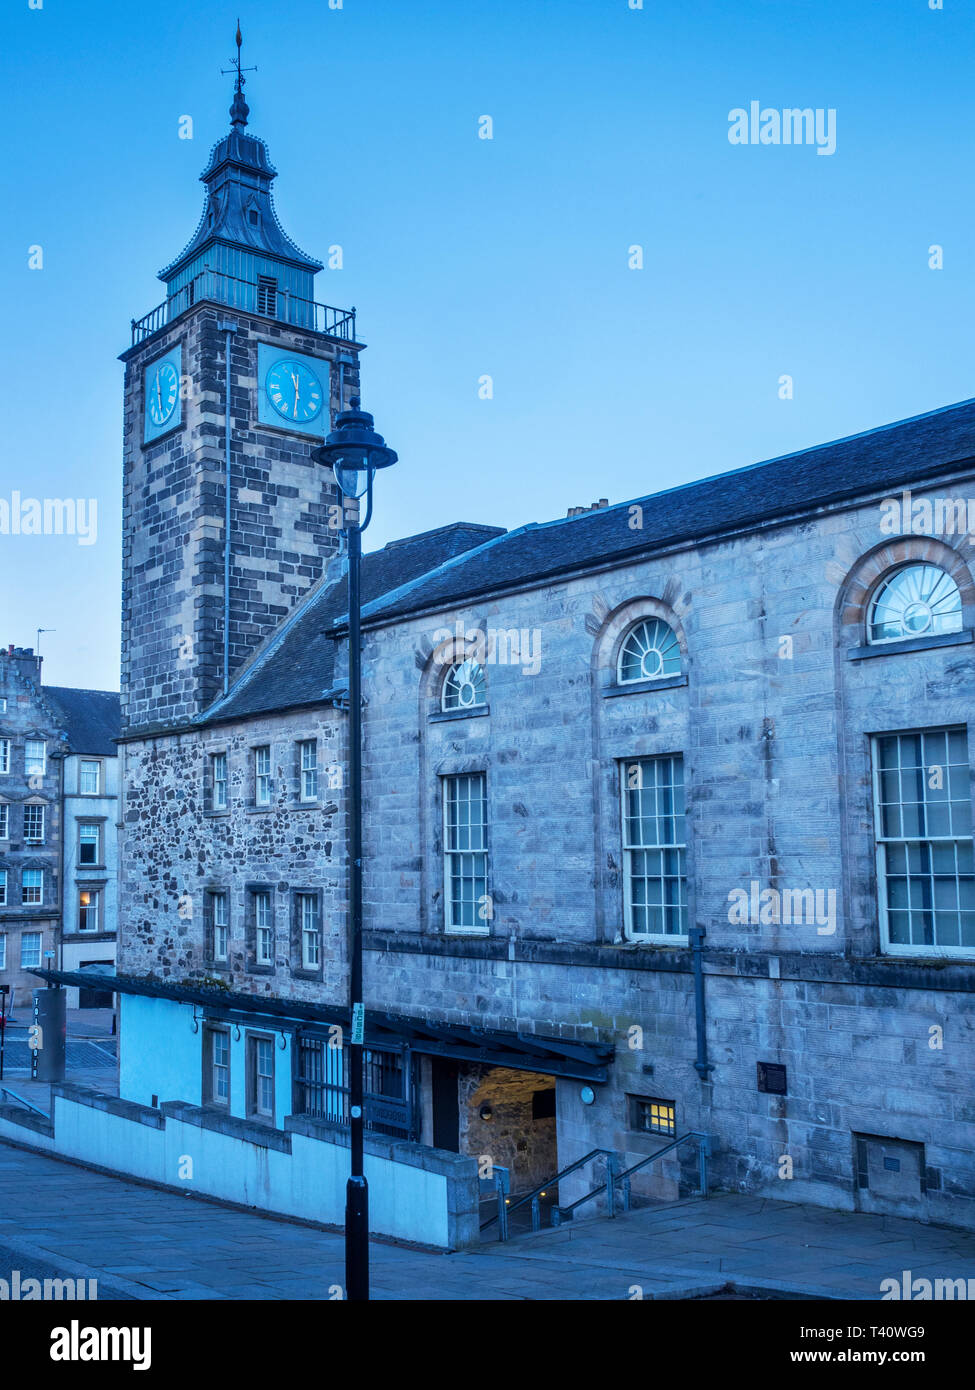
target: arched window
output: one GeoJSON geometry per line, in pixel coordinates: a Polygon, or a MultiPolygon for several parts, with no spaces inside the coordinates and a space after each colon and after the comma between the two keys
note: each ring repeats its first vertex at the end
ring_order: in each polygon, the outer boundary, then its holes
{"type": "Polygon", "coordinates": [[[870,609],[867,630],[868,644],[879,644],[926,636],[954,633],[962,630],[962,605],[958,585],[942,568],[926,563],[905,565],[891,574],[878,588],[870,609]]]}
{"type": "Polygon", "coordinates": [[[485,696],[485,678],[483,669],[479,663],[470,658],[451,666],[447,673],[443,683],[441,704],[443,711],[461,711],[484,705],[486,701],[485,696]]]}
{"type": "Polygon", "coordinates": [[[681,671],[681,654],[678,640],[673,630],[659,617],[640,621],[631,628],[620,648],[617,674],[619,683],[623,684],[664,678],[679,675],[681,671]]]}

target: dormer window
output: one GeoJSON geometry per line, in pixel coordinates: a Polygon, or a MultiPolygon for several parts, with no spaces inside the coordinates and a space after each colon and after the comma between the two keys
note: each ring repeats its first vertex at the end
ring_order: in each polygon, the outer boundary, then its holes
{"type": "Polygon", "coordinates": [[[250,208],[248,211],[248,221],[250,225],[255,226],[259,225],[260,218],[258,210],[255,208],[250,208]]]}
{"type": "Polygon", "coordinates": [[[258,275],[257,289],[257,313],[270,317],[276,317],[276,311],[277,281],[272,277],[258,275]]]}

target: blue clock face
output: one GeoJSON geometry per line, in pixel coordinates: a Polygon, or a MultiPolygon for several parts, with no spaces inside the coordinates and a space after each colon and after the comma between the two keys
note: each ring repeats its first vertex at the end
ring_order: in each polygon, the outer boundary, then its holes
{"type": "Polygon", "coordinates": [[[273,408],[283,419],[303,423],[313,420],[322,410],[324,392],[321,382],[312,370],[299,360],[286,358],[278,361],[271,367],[266,376],[266,394],[273,408]]]}
{"type": "Polygon", "coordinates": [[[175,367],[171,361],[165,360],[155,366],[149,368],[146,382],[148,415],[152,425],[157,428],[163,425],[173,416],[178,399],[179,381],[175,367]]]}

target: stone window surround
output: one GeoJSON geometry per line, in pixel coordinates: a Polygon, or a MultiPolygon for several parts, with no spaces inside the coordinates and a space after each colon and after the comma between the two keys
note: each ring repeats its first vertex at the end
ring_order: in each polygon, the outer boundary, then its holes
{"type": "Polygon", "coordinates": [[[602,696],[648,693],[652,691],[677,688],[688,684],[689,651],[686,635],[678,612],[667,601],[648,595],[628,599],[607,614],[593,644],[592,665],[595,684],[602,696]],[[681,672],[676,676],[621,685],[618,680],[619,654],[630,632],[640,621],[657,618],[668,625],[675,634],[680,648],[681,672]]]}
{"type": "Polygon", "coordinates": [[[77,770],[77,786],[74,794],[80,797],[91,798],[97,798],[105,795],[105,768],[106,760],[102,757],[86,757],[78,759],[77,770]],[[98,768],[97,780],[98,784],[98,790],[94,792],[86,792],[81,789],[82,769],[82,763],[95,763],[98,768]]]}
{"type": "Polygon", "coordinates": [[[210,882],[203,886],[203,945],[204,961],[207,968],[216,972],[231,973],[233,914],[231,893],[224,884],[210,882]],[[227,901],[227,960],[215,960],[214,955],[214,933],[213,898],[217,895],[224,895],[227,901]]]}
{"type": "Polygon", "coordinates": [[[447,922],[449,859],[446,847],[447,785],[450,778],[462,776],[483,776],[484,783],[485,827],[486,831],[485,868],[486,895],[493,906],[494,901],[491,868],[491,802],[490,777],[486,758],[465,759],[463,766],[438,767],[436,781],[439,832],[435,849],[435,860],[439,865],[439,883],[441,900],[438,927],[439,934],[444,937],[486,938],[493,934],[493,911],[481,927],[449,926],[447,922]]]}
{"type": "Polygon", "coordinates": [[[254,1030],[244,1028],[244,1050],[246,1071],[245,1082],[245,1116],[252,1123],[274,1126],[277,1095],[277,1070],[275,1054],[277,1039],[276,1035],[260,1029],[254,1030]],[[256,1044],[259,1040],[271,1042],[272,1056],[271,1084],[272,1088],[272,1113],[268,1115],[258,1111],[256,1101],[257,1086],[256,1057],[256,1044]]]}
{"type": "Polygon", "coordinates": [[[316,735],[296,738],[294,742],[294,798],[297,808],[314,809],[322,804],[322,776],[323,772],[321,739],[316,735]],[[314,797],[306,798],[302,797],[302,748],[309,744],[313,745],[315,750],[316,793],[314,797]]]}
{"type": "Polygon", "coordinates": [[[250,745],[248,750],[249,758],[248,811],[252,813],[266,813],[274,809],[275,801],[275,777],[274,746],[272,741],[264,740],[250,745]],[[269,793],[267,802],[257,802],[257,753],[265,749],[269,752],[269,793]]]}
{"type": "Polygon", "coordinates": [[[854,660],[971,641],[971,630],[975,628],[975,585],[969,565],[959,551],[938,538],[919,535],[904,535],[886,541],[860,557],[847,576],[839,597],[838,636],[850,659],[854,660]],[[962,631],[942,638],[923,637],[892,643],[867,644],[867,624],[873,599],[881,585],[893,571],[911,563],[927,563],[945,570],[958,586],[962,604],[962,631]]]}
{"type": "Polygon", "coordinates": [[[324,924],[323,901],[324,895],[322,889],[298,884],[289,887],[290,958],[291,962],[290,973],[293,978],[309,981],[321,981],[324,977],[324,924]],[[303,960],[301,925],[299,909],[299,896],[308,895],[316,897],[319,944],[319,966],[314,969],[308,969],[302,964],[303,960]]]}
{"type": "MultiPolygon", "coordinates": [[[[102,933],[104,929],[105,897],[106,878],[89,882],[80,882],[76,885],[79,893],[77,921],[74,932],[86,938],[102,933]],[[94,927],[81,928],[81,909],[80,894],[86,891],[94,892],[96,896],[96,922],[94,927]]],[[[71,934],[70,929],[66,934],[71,934]]]]}
{"type": "Polygon", "coordinates": [[[231,806],[230,786],[231,782],[231,762],[229,746],[214,744],[204,750],[204,770],[203,809],[204,815],[211,817],[230,816],[231,806]],[[216,808],[213,803],[213,785],[214,759],[221,754],[225,757],[226,779],[226,806],[216,808]]]}
{"type": "Polygon", "coordinates": [[[202,1066],[202,1097],[204,1105],[212,1105],[229,1113],[232,1090],[232,1055],[230,1027],[206,1022],[203,1027],[202,1066]],[[226,1101],[216,1099],[213,1094],[213,1038],[215,1034],[221,1034],[227,1038],[227,1083],[228,1095],[226,1101]]]}
{"type": "Polygon", "coordinates": [[[108,817],[99,817],[85,816],[76,818],[76,825],[77,833],[76,837],[77,865],[80,870],[91,872],[105,869],[105,848],[106,836],[102,827],[108,823],[108,817]],[[85,826],[94,826],[99,830],[98,843],[98,857],[95,863],[83,863],[81,857],[81,829],[85,826]]]}
{"type": "Polygon", "coordinates": [[[276,887],[273,883],[261,881],[247,881],[244,886],[245,898],[245,968],[248,973],[256,975],[273,976],[276,972],[277,944],[277,914],[275,908],[275,897],[276,887]],[[271,903],[272,963],[266,964],[257,962],[257,932],[255,895],[261,892],[268,893],[271,903]]]}

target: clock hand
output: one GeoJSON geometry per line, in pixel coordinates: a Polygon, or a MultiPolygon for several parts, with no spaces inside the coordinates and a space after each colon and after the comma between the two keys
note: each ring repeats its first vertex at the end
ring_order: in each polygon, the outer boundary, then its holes
{"type": "Polygon", "coordinates": [[[159,378],[158,373],[155,381],[158,407],[160,417],[162,414],[162,405],[159,378]]]}

